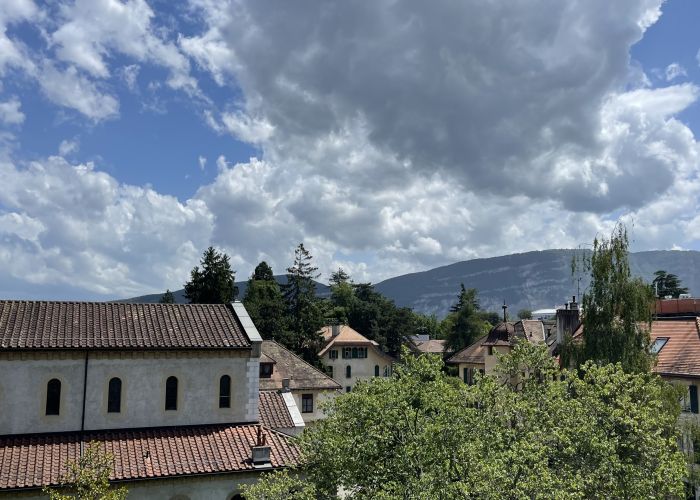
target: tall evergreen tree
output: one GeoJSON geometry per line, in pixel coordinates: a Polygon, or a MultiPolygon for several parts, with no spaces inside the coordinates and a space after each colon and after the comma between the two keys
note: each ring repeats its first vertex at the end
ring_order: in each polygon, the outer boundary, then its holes
{"type": "Polygon", "coordinates": [[[166,289],[166,291],[161,298],[160,297],[159,303],[166,304],[173,304],[175,303],[175,299],[173,294],[172,293],[169,289],[166,289]]]}
{"type": "Polygon", "coordinates": [[[447,329],[446,342],[448,349],[455,352],[471,344],[480,336],[487,332],[487,327],[485,322],[479,313],[480,309],[478,301],[476,288],[466,289],[463,283],[461,284],[460,293],[456,304],[451,308],[451,312],[446,320],[447,329]]]}
{"type": "Polygon", "coordinates": [[[324,322],[320,301],[316,296],[315,278],[319,277],[318,268],[313,265],[313,258],[301,242],[295,249],[294,263],[287,270],[287,282],[281,287],[287,311],[289,335],[288,346],[307,361],[313,364],[318,364],[317,354],[321,347],[322,341],[320,330],[324,322]]]}
{"type": "Polygon", "coordinates": [[[674,298],[678,298],[680,294],[684,294],[688,293],[688,288],[681,286],[681,281],[677,275],[661,270],[659,270],[654,273],[655,277],[652,284],[657,298],[663,298],[670,296],[674,298]]]}
{"type": "Polygon", "coordinates": [[[243,302],[253,322],[264,339],[275,340],[285,345],[289,343],[285,320],[285,305],[279,285],[275,280],[272,270],[268,264],[264,261],[257,265],[248,283],[243,302]]]}
{"type": "Polygon", "coordinates": [[[219,303],[229,303],[235,299],[235,275],[230,265],[229,256],[223,252],[219,252],[210,246],[204,253],[200,262],[201,270],[197,265],[192,269],[190,279],[184,286],[186,298],[193,304],[198,303],[210,304],[219,303]]]}
{"type": "Polygon", "coordinates": [[[638,278],[632,278],[629,264],[628,241],[626,228],[620,223],[612,233],[610,239],[594,240],[593,251],[582,263],[591,272],[591,282],[583,297],[583,342],[570,341],[564,347],[564,362],[570,355],[578,366],[587,360],[593,360],[601,364],[620,362],[626,372],[647,372],[650,368],[652,359],[649,353],[651,314],[653,295],[650,286],[638,278]]]}

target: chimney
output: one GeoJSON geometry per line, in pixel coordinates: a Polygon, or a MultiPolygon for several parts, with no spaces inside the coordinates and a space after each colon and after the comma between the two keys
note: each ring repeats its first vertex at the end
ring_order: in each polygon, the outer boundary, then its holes
{"type": "Polygon", "coordinates": [[[266,442],[266,437],[263,432],[262,427],[258,426],[256,438],[256,444],[252,448],[252,462],[255,467],[262,467],[269,466],[271,462],[270,457],[271,447],[266,442]]]}
{"type": "Polygon", "coordinates": [[[332,337],[336,337],[340,333],[341,325],[337,324],[333,324],[331,327],[331,329],[332,337]]]}
{"type": "Polygon", "coordinates": [[[557,308],[556,313],[556,323],[557,345],[560,345],[563,341],[564,334],[573,334],[575,330],[579,325],[580,322],[579,317],[579,310],[578,305],[575,300],[575,296],[573,296],[571,302],[567,302],[563,308],[557,308]]]}
{"type": "Polygon", "coordinates": [[[282,381],[282,392],[290,392],[290,379],[288,378],[283,378],[282,381]]]}

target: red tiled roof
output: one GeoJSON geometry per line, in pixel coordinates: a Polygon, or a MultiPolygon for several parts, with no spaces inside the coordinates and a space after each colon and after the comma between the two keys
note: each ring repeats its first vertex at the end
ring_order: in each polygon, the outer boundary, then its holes
{"type": "MultiPolygon", "coordinates": [[[[208,426],[113,431],[85,433],[84,443],[96,442],[102,451],[112,453],[114,460],[110,480],[130,480],[217,473],[227,473],[255,470],[251,461],[252,448],[256,443],[257,425],[232,426],[228,425],[212,425],[208,426]]],[[[59,484],[69,461],[74,461],[79,457],[81,441],[78,433],[64,434],[18,435],[0,437],[0,489],[36,488],[59,484]]],[[[286,435],[264,428],[267,443],[271,448],[271,467],[276,468],[294,465],[299,461],[299,452],[286,435]]]]}
{"type": "Polygon", "coordinates": [[[74,302],[24,301],[0,300],[0,350],[31,349],[144,349],[247,348],[251,345],[230,306],[222,304],[146,304],[74,302]]]}
{"type": "MultiPolygon", "coordinates": [[[[282,379],[289,379],[291,390],[339,390],[343,388],[336,381],[311,365],[295,354],[274,341],[264,340],[262,344],[262,355],[267,358],[266,362],[275,362],[272,375],[268,378],[260,378],[259,383],[260,390],[282,390],[282,379]]],[[[261,355],[261,363],[264,360],[261,355]]]]}
{"type": "Polygon", "coordinates": [[[274,429],[294,428],[295,425],[288,408],[281,393],[277,391],[259,391],[259,411],[260,423],[265,426],[274,429]]]}
{"type": "Polygon", "coordinates": [[[652,343],[658,337],[665,337],[669,339],[657,355],[657,365],[653,368],[655,372],[666,375],[672,375],[700,377],[700,317],[691,319],[675,320],[670,319],[666,320],[657,319],[653,321],[650,335],[652,343]]]}

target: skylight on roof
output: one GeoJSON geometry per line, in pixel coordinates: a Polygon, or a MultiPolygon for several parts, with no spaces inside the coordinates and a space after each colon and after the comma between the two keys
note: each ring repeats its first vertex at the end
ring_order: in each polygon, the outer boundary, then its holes
{"type": "Polygon", "coordinates": [[[657,337],[654,341],[650,349],[651,354],[658,354],[662,348],[663,348],[669,339],[669,337],[657,337]]]}

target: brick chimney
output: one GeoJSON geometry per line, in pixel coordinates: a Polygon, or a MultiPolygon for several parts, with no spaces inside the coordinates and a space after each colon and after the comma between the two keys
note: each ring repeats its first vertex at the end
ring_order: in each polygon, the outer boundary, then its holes
{"type": "Polygon", "coordinates": [[[575,296],[573,296],[571,302],[568,302],[562,307],[557,308],[556,313],[556,323],[557,345],[560,345],[563,341],[565,335],[568,334],[572,335],[578,327],[580,323],[580,319],[579,314],[580,310],[575,296]]]}
{"type": "Polygon", "coordinates": [[[270,456],[271,448],[266,442],[266,436],[263,431],[261,426],[257,426],[256,445],[252,447],[252,462],[255,467],[265,467],[271,464],[270,456]]]}

